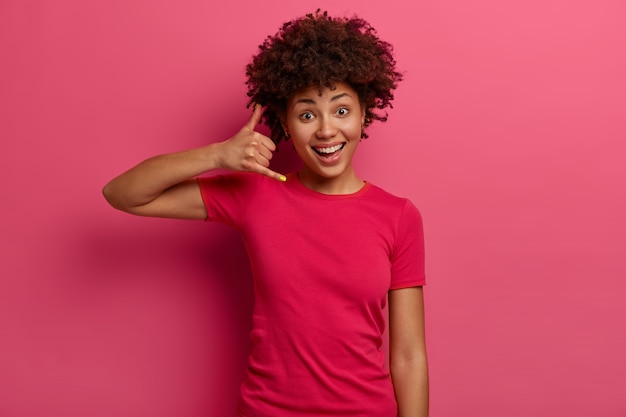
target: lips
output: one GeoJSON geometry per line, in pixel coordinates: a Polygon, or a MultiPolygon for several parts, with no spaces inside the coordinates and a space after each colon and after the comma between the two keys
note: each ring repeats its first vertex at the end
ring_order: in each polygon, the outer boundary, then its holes
{"type": "Polygon", "coordinates": [[[343,143],[331,146],[318,147],[312,147],[312,148],[316,153],[322,157],[326,158],[330,158],[331,157],[342,150],[345,146],[346,144],[345,142],[343,143]]]}

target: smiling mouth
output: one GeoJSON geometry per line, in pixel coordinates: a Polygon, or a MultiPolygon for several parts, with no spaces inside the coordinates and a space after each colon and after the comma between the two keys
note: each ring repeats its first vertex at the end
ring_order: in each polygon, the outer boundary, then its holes
{"type": "Polygon", "coordinates": [[[321,157],[328,158],[334,155],[339,152],[345,147],[346,143],[344,141],[344,143],[329,147],[312,147],[312,148],[317,154],[321,156],[321,157]]]}

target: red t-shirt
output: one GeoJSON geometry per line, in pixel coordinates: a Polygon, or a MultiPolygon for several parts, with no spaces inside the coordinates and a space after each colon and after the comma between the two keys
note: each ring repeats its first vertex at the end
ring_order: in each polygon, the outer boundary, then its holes
{"type": "Polygon", "coordinates": [[[329,195],[318,193],[303,186],[293,174],[283,183],[258,174],[236,173],[227,175],[198,179],[208,215],[207,220],[228,223],[242,232],[250,259],[254,280],[255,302],[251,335],[252,347],[247,374],[241,388],[240,415],[247,417],[291,417],[333,415],[342,416],[397,417],[397,407],[389,372],[384,366],[384,356],[381,350],[388,290],[424,285],[424,256],[422,222],[417,209],[409,200],[396,197],[369,183],[356,193],[347,195],[329,195]]]}

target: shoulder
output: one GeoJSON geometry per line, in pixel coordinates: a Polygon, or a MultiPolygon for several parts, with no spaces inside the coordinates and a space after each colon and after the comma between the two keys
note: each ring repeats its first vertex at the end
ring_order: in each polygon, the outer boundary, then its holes
{"type": "Polygon", "coordinates": [[[259,182],[259,180],[263,178],[263,176],[259,174],[248,172],[227,172],[214,175],[202,177],[198,177],[197,180],[202,184],[212,185],[213,184],[249,184],[259,182]]]}
{"type": "Polygon", "coordinates": [[[371,195],[382,200],[389,201],[390,203],[394,202],[400,205],[406,198],[393,194],[377,185],[369,182],[370,192],[371,195]]]}
{"type": "Polygon", "coordinates": [[[409,198],[398,196],[387,191],[376,185],[370,183],[370,191],[368,194],[368,198],[380,205],[381,205],[392,212],[401,215],[404,213],[421,216],[420,215],[419,211],[414,203],[409,198]]]}
{"type": "Polygon", "coordinates": [[[225,173],[203,177],[198,177],[197,180],[201,190],[214,192],[227,191],[231,193],[236,192],[249,192],[263,186],[271,181],[265,181],[270,178],[260,174],[248,172],[229,172],[225,173]]]}
{"type": "Polygon", "coordinates": [[[423,222],[421,213],[415,204],[408,198],[395,195],[371,183],[370,188],[369,197],[370,205],[380,218],[381,222],[383,218],[392,231],[396,244],[404,240],[405,235],[419,236],[423,234],[423,222]]]}

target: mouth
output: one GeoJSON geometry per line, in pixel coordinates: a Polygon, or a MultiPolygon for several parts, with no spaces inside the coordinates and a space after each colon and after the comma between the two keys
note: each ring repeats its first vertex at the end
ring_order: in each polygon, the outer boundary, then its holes
{"type": "Polygon", "coordinates": [[[323,158],[330,158],[339,153],[345,147],[346,143],[345,142],[340,144],[332,146],[320,147],[312,147],[313,151],[323,158]]]}

